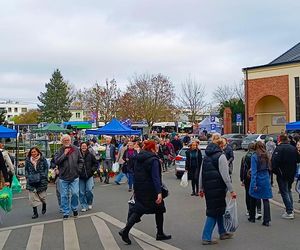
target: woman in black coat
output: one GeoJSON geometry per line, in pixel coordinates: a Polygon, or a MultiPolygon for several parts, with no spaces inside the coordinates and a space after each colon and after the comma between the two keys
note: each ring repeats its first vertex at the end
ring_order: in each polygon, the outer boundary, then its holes
{"type": "Polygon", "coordinates": [[[131,244],[131,240],[129,238],[129,232],[135,223],[139,222],[142,215],[147,214],[155,214],[157,230],[156,240],[166,240],[171,239],[171,235],[164,234],[163,227],[163,223],[164,217],[163,215],[166,211],[162,194],[161,165],[158,157],[156,153],[157,151],[157,144],[153,141],[146,141],[144,145],[143,150],[137,155],[134,170],[135,181],[134,184],[134,204],[130,205],[126,227],[121,230],[119,234],[122,238],[122,240],[128,244],[131,244]]]}
{"type": "Polygon", "coordinates": [[[25,161],[25,175],[27,180],[26,185],[26,189],[29,190],[29,198],[31,202],[33,209],[33,214],[32,219],[38,218],[37,206],[42,204],[42,214],[46,214],[46,192],[48,185],[48,164],[46,160],[42,155],[41,151],[36,147],[32,147],[29,152],[27,157],[25,161]]]}
{"type": "Polygon", "coordinates": [[[186,157],[185,168],[188,173],[188,179],[191,180],[192,184],[192,196],[198,196],[199,188],[199,177],[202,161],[202,155],[201,150],[199,150],[197,142],[193,141],[190,145],[190,149],[186,151],[186,157]]]}

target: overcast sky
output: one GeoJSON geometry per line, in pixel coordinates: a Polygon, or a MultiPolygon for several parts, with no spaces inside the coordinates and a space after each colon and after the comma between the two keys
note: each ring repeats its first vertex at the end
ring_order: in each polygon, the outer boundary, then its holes
{"type": "Polygon", "coordinates": [[[101,83],[108,79],[115,78],[121,89],[125,89],[128,79],[135,73],[162,73],[170,77],[176,87],[176,93],[180,90],[179,86],[189,75],[206,85],[206,90],[209,95],[219,84],[233,84],[240,81],[243,76],[241,71],[243,67],[266,64],[299,42],[299,17],[300,1],[290,0],[254,0],[250,1],[224,0],[205,1],[199,0],[81,0],[0,0],[0,100],[9,99],[33,103],[37,103],[37,97],[41,91],[45,91],[45,83],[49,81],[51,75],[56,68],[60,69],[65,79],[79,88],[92,86],[96,81],[101,83]]]}

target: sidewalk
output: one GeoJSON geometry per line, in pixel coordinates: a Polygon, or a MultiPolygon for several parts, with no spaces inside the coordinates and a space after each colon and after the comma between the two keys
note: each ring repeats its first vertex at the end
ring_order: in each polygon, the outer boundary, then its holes
{"type": "MultiPolygon", "coordinates": [[[[279,189],[276,180],[274,180],[274,187],[272,188],[273,194],[273,200],[280,203],[284,206],[280,193],[278,193],[279,189]]],[[[300,203],[298,202],[299,200],[299,195],[295,190],[295,183],[297,182],[294,182],[292,187],[292,191],[294,204],[294,209],[299,211],[300,214],[300,203]]],[[[297,212],[296,210],[295,212],[297,212]]]]}

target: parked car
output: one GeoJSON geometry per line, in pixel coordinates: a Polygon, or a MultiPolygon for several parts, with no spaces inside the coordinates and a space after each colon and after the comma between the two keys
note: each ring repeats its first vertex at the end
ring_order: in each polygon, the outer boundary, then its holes
{"type": "MultiPolygon", "coordinates": [[[[175,174],[177,178],[177,179],[181,179],[181,178],[185,171],[186,152],[189,148],[190,147],[188,147],[183,147],[178,153],[178,154],[175,158],[175,174]]],[[[198,146],[201,150],[202,155],[204,158],[205,154],[205,151],[207,144],[202,144],[198,146]]]]}
{"type": "Polygon", "coordinates": [[[274,134],[270,134],[266,135],[265,142],[268,142],[270,137],[272,137],[274,142],[274,144],[275,142],[277,146],[279,135],[280,137],[280,133],[272,133],[274,134]]]}
{"type": "Polygon", "coordinates": [[[243,140],[241,145],[242,149],[247,150],[248,150],[248,146],[250,143],[254,143],[258,141],[262,141],[264,142],[266,138],[266,134],[249,134],[251,135],[247,135],[243,140]]]}
{"type": "Polygon", "coordinates": [[[234,150],[241,149],[242,147],[241,145],[243,140],[246,136],[247,135],[241,134],[235,133],[237,134],[224,134],[222,137],[226,138],[229,145],[231,145],[232,149],[234,150]]]}

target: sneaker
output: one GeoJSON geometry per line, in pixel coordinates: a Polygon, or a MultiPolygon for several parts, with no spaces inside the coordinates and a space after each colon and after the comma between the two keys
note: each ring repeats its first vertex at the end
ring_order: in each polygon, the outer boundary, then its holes
{"type": "Polygon", "coordinates": [[[248,210],[245,214],[245,216],[249,216],[249,212],[248,210]]]}
{"type": "Polygon", "coordinates": [[[283,220],[284,219],[294,219],[294,213],[293,212],[289,214],[286,212],[282,215],[283,220]]]}
{"type": "Polygon", "coordinates": [[[224,240],[233,238],[233,233],[225,233],[221,235],[220,236],[220,240],[224,240]]]}
{"type": "Polygon", "coordinates": [[[63,215],[63,219],[66,220],[69,218],[69,215],[63,215]]]}
{"type": "Polygon", "coordinates": [[[92,205],[88,205],[88,210],[92,210],[92,205]]]}
{"type": "Polygon", "coordinates": [[[82,208],[81,211],[82,212],[86,212],[88,210],[86,208],[82,208]]]}
{"type": "Polygon", "coordinates": [[[257,212],[255,218],[257,219],[255,220],[260,220],[262,218],[262,214],[259,212],[257,212]]]}
{"type": "Polygon", "coordinates": [[[202,245],[211,245],[218,244],[218,241],[213,239],[213,240],[208,241],[210,240],[202,240],[202,245]]]}
{"type": "Polygon", "coordinates": [[[73,211],[73,217],[76,218],[78,217],[78,211],[73,211]]]}

